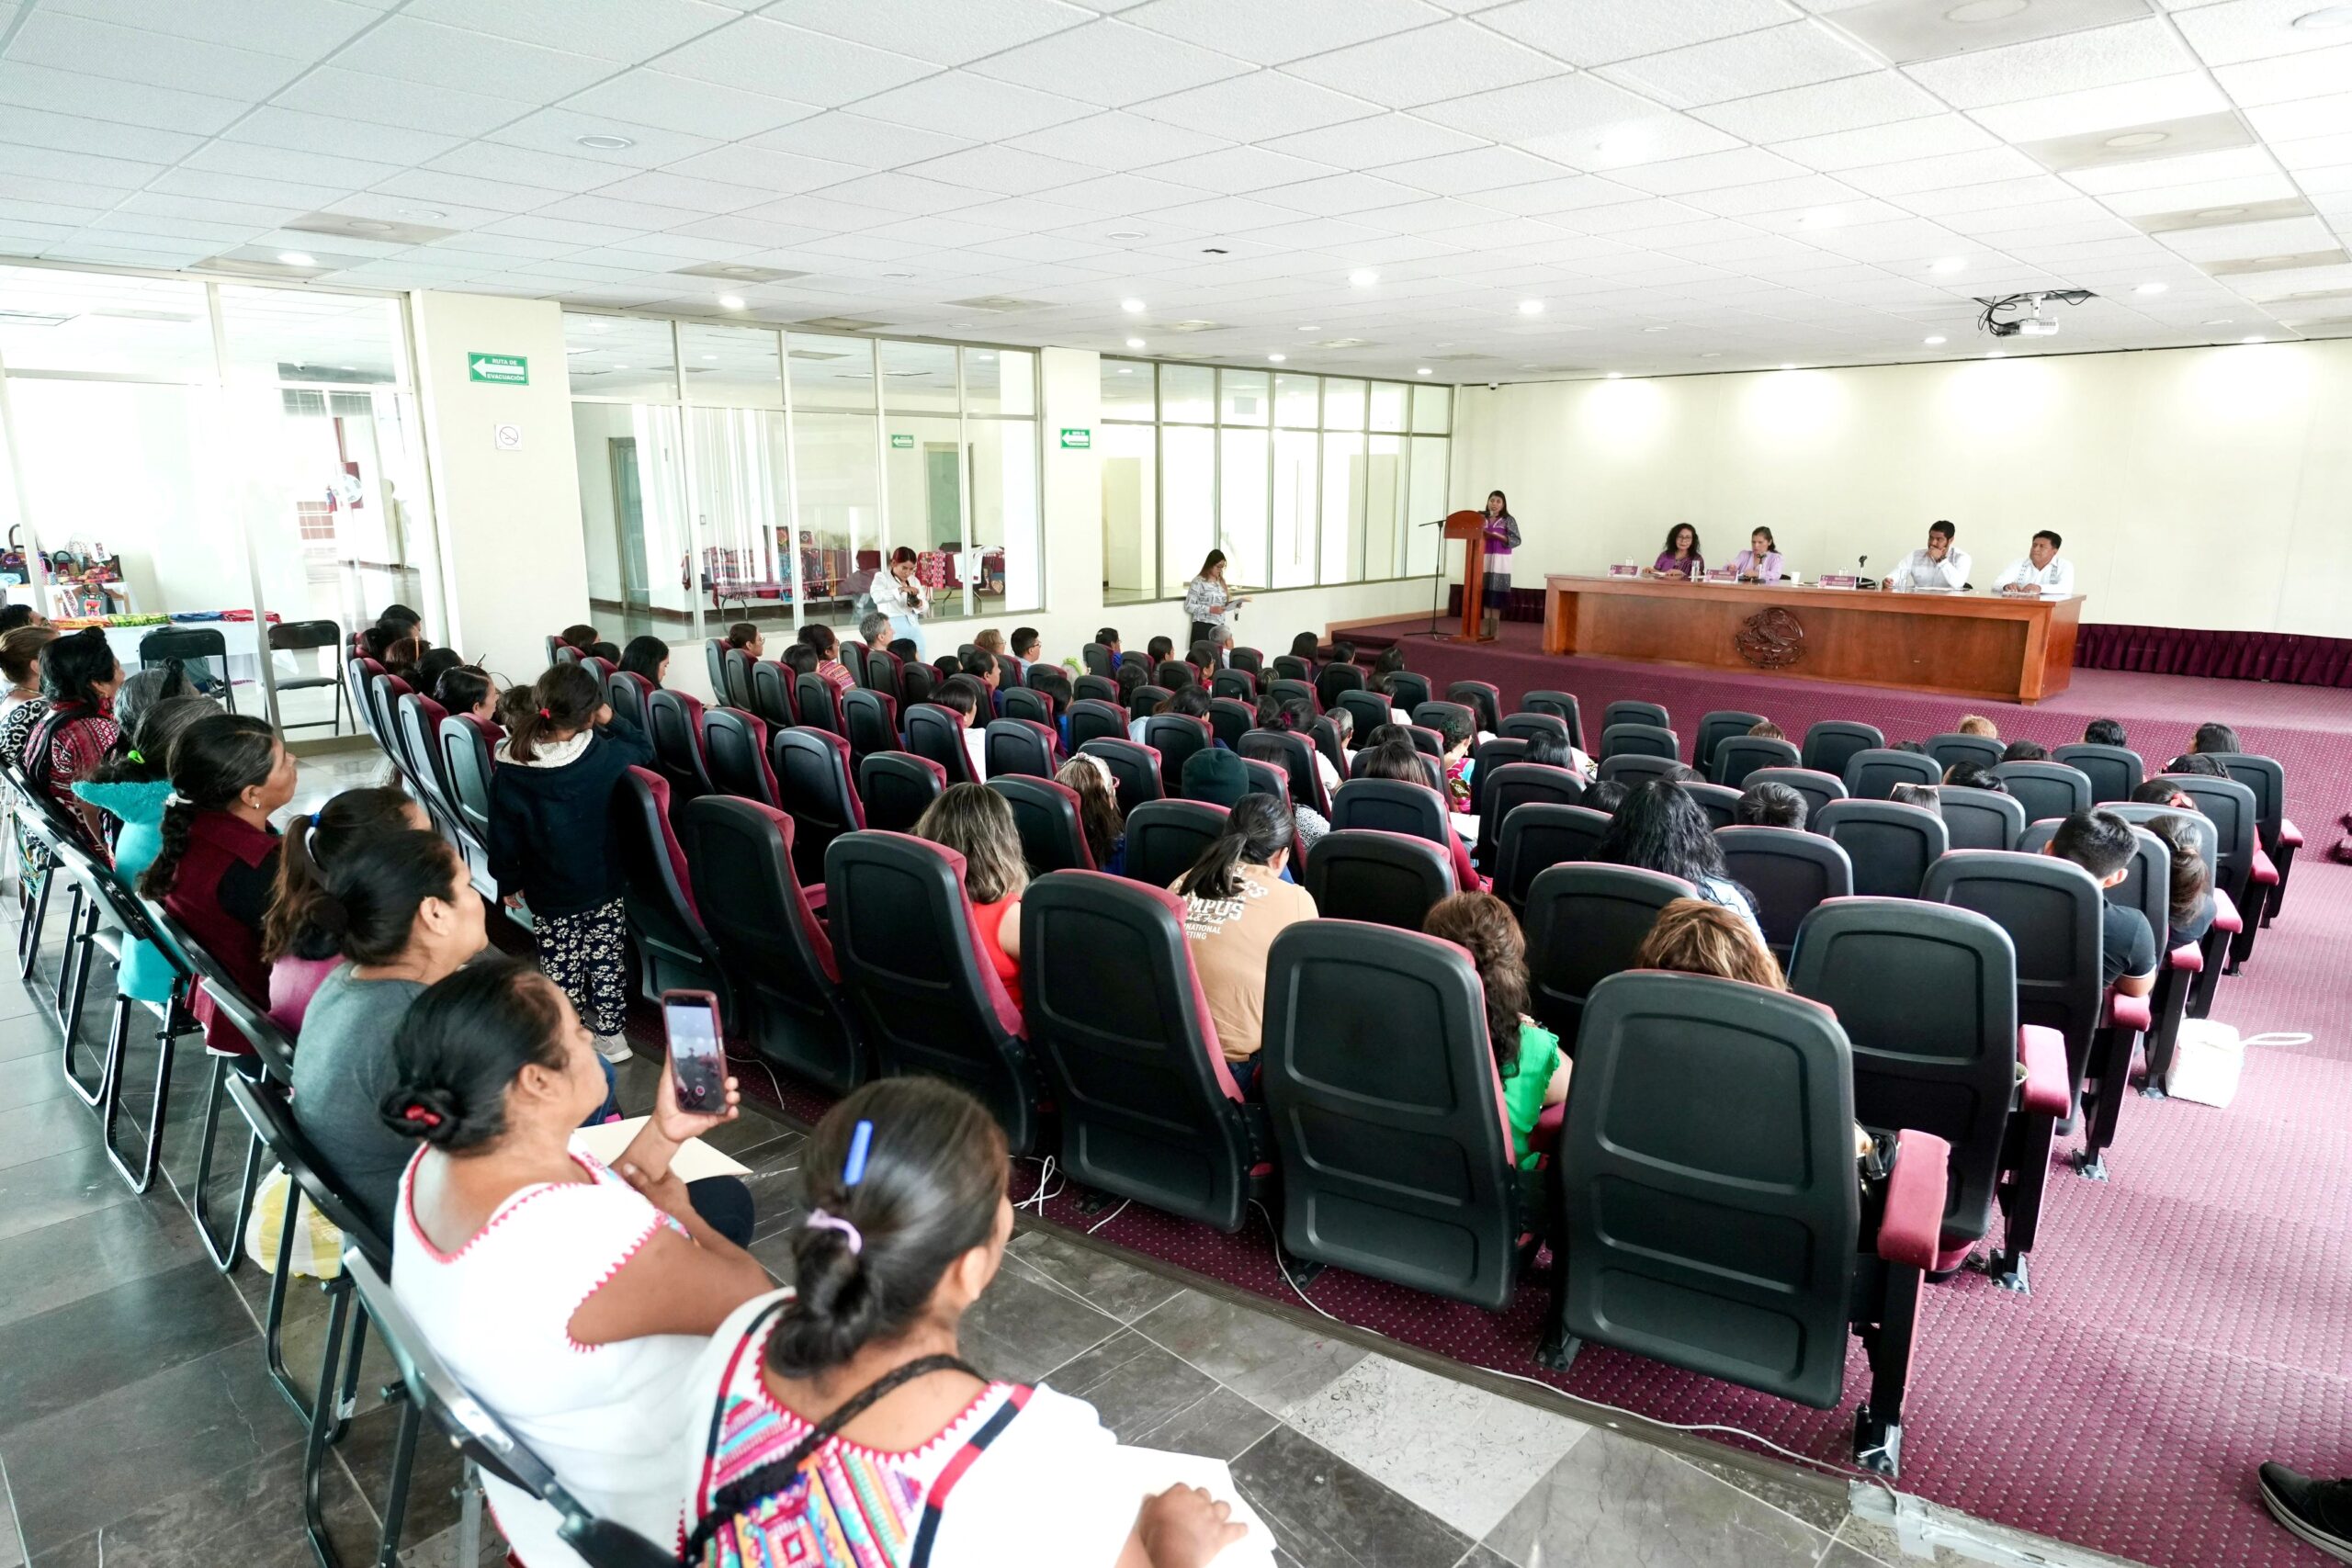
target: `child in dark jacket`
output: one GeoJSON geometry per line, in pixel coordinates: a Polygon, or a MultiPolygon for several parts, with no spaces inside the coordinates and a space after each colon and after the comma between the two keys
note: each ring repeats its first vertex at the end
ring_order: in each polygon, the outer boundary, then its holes
{"type": "Polygon", "coordinates": [[[536,682],[529,705],[515,704],[512,727],[495,754],[489,829],[490,869],[508,907],[527,900],[534,920],[537,955],[542,970],[566,993],[607,1061],[626,1061],[631,1054],[624,1037],[628,997],[622,870],[610,808],[613,792],[628,767],[652,763],[652,748],[633,723],[612,713],[594,671],[577,663],[553,665],[536,682]]]}

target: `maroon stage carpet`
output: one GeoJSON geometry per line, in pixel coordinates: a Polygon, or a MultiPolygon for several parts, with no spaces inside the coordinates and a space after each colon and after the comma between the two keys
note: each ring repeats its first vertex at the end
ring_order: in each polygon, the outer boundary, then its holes
{"type": "MultiPolygon", "coordinates": [[[[2352,692],[2077,670],[2073,690],[2035,708],[1538,655],[1532,627],[1510,627],[1500,648],[1469,649],[1412,637],[1408,666],[1434,679],[1493,680],[1511,705],[1527,688],[1575,691],[1591,725],[1602,702],[1627,695],[1664,702],[1689,736],[1703,710],[1736,706],[1771,715],[1793,738],[1816,718],[1861,717],[1905,739],[1945,729],[1969,706],[1995,717],[2006,735],[2068,742],[2093,715],[2120,717],[2141,751],[2160,766],[2201,719],[2222,719],[2287,767],[2291,810],[2312,839],[2285,909],[2241,976],[2223,981],[2213,1013],[2245,1032],[2308,1032],[2309,1046],[2250,1051],[2241,1093],[2228,1110],[2134,1098],[2126,1105],[2107,1184],[2053,1168],[2027,1299],[1968,1272],[1925,1293],[1906,1418],[1901,1488],[1980,1517],[2165,1568],[2320,1566],[2327,1560],[2273,1524],[2256,1497],[2254,1466],[2269,1457],[2331,1476],[2352,1472],[2352,992],[2343,985],[2343,954],[2352,947],[2352,869],[2324,862],[2352,762],[2352,692]]],[[[1564,1378],[1542,1373],[1532,1361],[1547,1290],[1531,1283],[1505,1314],[1487,1314],[1332,1269],[1307,1288],[1311,1303],[1343,1320],[1464,1362],[1532,1379],[1666,1423],[1731,1425],[1840,1468],[1868,1370],[1854,1348],[1842,1407],[1817,1412],[1618,1352],[1587,1347],[1564,1378]]],[[[1230,1238],[1135,1205],[1087,1214],[1066,1186],[1043,1209],[1048,1220],[1295,1305],[1261,1215],[1230,1238]]],[[[783,1109],[805,1121],[824,1100],[787,1088],[783,1109]]],[[[749,1071],[745,1087],[771,1100],[769,1074],[749,1071]]],[[[1023,1163],[1015,1185],[1034,1183],[1035,1163],[1023,1163]]]]}

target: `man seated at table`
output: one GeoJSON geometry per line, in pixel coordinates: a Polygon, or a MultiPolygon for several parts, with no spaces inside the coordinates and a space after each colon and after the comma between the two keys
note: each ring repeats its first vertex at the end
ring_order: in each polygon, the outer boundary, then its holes
{"type": "Polygon", "coordinates": [[[1938,519],[1929,529],[1926,547],[1913,551],[1886,577],[1885,587],[1918,590],[1957,590],[1967,586],[1971,564],[1970,554],[1954,547],[1956,529],[1951,522],[1938,519]]]}
{"type": "Polygon", "coordinates": [[[2057,556],[2063,542],[2060,534],[2045,529],[2033,534],[2028,557],[2012,561],[1996,581],[1993,588],[2003,596],[2039,597],[2066,597],[2075,593],[2073,564],[2057,556]]]}

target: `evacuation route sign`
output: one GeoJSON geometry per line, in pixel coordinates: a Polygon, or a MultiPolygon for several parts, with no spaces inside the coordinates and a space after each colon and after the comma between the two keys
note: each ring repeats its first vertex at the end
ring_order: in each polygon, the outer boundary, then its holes
{"type": "Polygon", "coordinates": [[[469,352],[468,356],[469,381],[526,386],[528,381],[527,362],[526,356],[469,352]]]}
{"type": "Polygon", "coordinates": [[[1061,428],[1059,445],[1064,449],[1091,449],[1091,428],[1061,428]]]}

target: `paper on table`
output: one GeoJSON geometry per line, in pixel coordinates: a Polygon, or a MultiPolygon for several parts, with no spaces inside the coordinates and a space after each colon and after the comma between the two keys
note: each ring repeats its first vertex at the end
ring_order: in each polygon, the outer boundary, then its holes
{"type": "MultiPolygon", "coordinates": [[[[616,1162],[648,1118],[639,1116],[577,1129],[570,1137],[570,1145],[574,1151],[585,1153],[610,1168],[616,1162]]],[[[689,1182],[717,1176],[745,1176],[751,1169],[697,1138],[681,1146],[671,1168],[680,1179],[689,1182]]]]}
{"type": "Polygon", "coordinates": [[[1214,1568],[1272,1568],[1274,1541],[1271,1531],[1245,1500],[1235,1484],[1227,1462],[1206,1457],[1120,1445],[1110,1466],[1112,1473],[1133,1483],[1136,1490],[1120,1505],[1131,1514],[1148,1496],[1157,1495],[1178,1483],[1199,1487],[1229,1505],[1233,1519],[1247,1526],[1250,1533],[1223,1549],[1213,1561],[1214,1568]]]}

